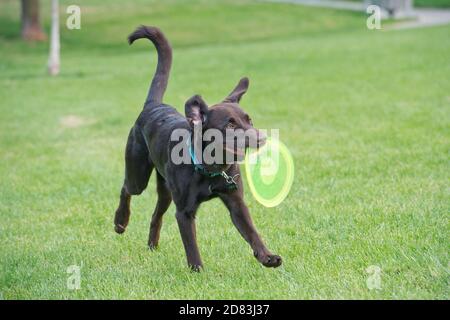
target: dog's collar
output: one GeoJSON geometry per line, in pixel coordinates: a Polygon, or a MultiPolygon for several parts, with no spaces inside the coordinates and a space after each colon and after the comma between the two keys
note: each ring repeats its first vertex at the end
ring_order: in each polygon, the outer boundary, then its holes
{"type": "Polygon", "coordinates": [[[191,139],[189,138],[187,142],[189,152],[191,160],[194,166],[196,172],[198,172],[201,174],[210,178],[221,176],[225,179],[226,183],[226,188],[232,190],[237,189],[237,183],[235,179],[240,175],[238,174],[237,174],[233,176],[228,175],[225,171],[217,172],[211,172],[206,169],[197,159],[193,148],[193,144],[191,143],[191,139]]]}

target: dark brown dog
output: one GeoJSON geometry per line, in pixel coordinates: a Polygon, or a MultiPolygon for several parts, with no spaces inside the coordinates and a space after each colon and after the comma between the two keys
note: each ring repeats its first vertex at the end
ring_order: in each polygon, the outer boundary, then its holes
{"type": "MultiPolygon", "coordinates": [[[[172,59],[172,50],[166,38],[158,28],[141,26],[129,36],[129,44],[140,38],[146,38],[152,41],[158,51],[158,64],[144,107],[129,135],[125,155],[125,177],[120,197],[120,202],[114,218],[115,230],[119,234],[124,232],[129,221],[131,196],[141,194],[147,186],[152,170],[156,167],[158,200],[151,220],[148,244],[151,249],[157,248],[163,216],[173,199],[176,206],[176,217],[187,257],[188,264],[193,270],[200,271],[202,264],[196,239],[195,215],[200,203],[219,196],[230,212],[232,221],[243,237],[251,246],[258,261],[267,267],[279,267],[282,262],[281,257],[273,254],[267,249],[255,228],[243,199],[243,184],[239,177],[240,169],[237,163],[201,165],[189,164],[174,164],[170,157],[171,151],[177,143],[170,138],[174,129],[185,129],[192,133],[195,125],[202,124],[202,130],[214,128],[225,134],[226,130],[253,129],[250,118],[240,107],[238,103],[247,90],[249,82],[247,78],[241,79],[235,89],[221,102],[209,108],[199,95],[194,96],[185,103],[185,118],[172,107],[162,103],[162,98],[167,86],[172,59]]],[[[264,136],[255,129],[257,133],[255,137],[260,145],[264,143],[264,136]]]]}

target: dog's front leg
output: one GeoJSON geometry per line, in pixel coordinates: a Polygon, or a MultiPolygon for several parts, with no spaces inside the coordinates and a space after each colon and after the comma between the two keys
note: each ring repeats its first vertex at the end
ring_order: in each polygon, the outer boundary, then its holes
{"type": "Polygon", "coordinates": [[[280,256],[272,254],[267,248],[258,233],[253,223],[247,207],[244,202],[242,196],[239,192],[234,192],[231,194],[225,194],[221,195],[221,199],[227,207],[229,209],[232,221],[242,236],[250,245],[253,250],[255,258],[266,267],[272,267],[276,268],[282,264],[282,259],[280,256]]]}
{"type": "Polygon", "coordinates": [[[194,271],[200,271],[202,267],[202,263],[199,252],[196,239],[195,211],[176,210],[176,217],[178,224],[181,236],[186,253],[188,265],[194,271]]]}

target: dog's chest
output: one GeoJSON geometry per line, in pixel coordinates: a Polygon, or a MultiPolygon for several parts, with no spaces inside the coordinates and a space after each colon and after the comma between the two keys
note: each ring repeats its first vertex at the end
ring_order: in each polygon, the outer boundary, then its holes
{"type": "Polygon", "coordinates": [[[198,190],[197,198],[199,202],[204,202],[216,197],[220,194],[233,192],[237,187],[236,185],[232,185],[228,183],[221,177],[217,177],[213,178],[207,178],[202,181],[201,186],[198,190]]]}

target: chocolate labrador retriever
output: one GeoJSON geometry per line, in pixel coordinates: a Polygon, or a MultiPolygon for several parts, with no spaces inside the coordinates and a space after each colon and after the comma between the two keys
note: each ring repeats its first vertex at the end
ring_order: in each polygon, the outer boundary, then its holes
{"type": "MultiPolygon", "coordinates": [[[[279,267],[283,261],[280,256],[272,254],[266,247],[254,226],[247,207],[243,199],[243,185],[240,176],[239,164],[235,161],[222,163],[203,164],[196,161],[195,156],[191,153],[192,163],[175,163],[171,159],[172,150],[179,142],[173,140],[172,134],[175,130],[183,129],[193,135],[195,126],[201,125],[202,132],[212,128],[218,130],[223,134],[230,130],[246,130],[253,129],[258,146],[263,144],[265,139],[262,133],[254,129],[250,117],[239,107],[239,101],[248,89],[249,82],[247,78],[243,78],[229,95],[221,102],[209,108],[203,99],[197,94],[185,103],[185,118],[176,109],[161,102],[167,86],[172,60],[171,46],[162,32],[156,27],[141,26],[128,37],[130,45],[137,39],[146,38],[153,42],[158,54],[158,63],[143,110],[129,133],[125,154],[125,176],[120,196],[120,202],[114,218],[115,231],[120,234],[124,232],[129,221],[131,196],[141,194],[146,188],[152,171],[156,168],[158,200],[151,220],[148,244],[150,249],[155,249],[158,245],[163,216],[172,201],[176,207],[176,216],[189,267],[195,271],[200,271],[202,263],[196,239],[195,215],[200,204],[213,198],[219,197],[230,212],[232,221],[242,236],[250,245],[258,261],[267,267],[279,267]]],[[[200,148],[205,148],[208,143],[200,142],[200,148]]],[[[230,151],[236,154],[237,148],[230,151]]]]}

